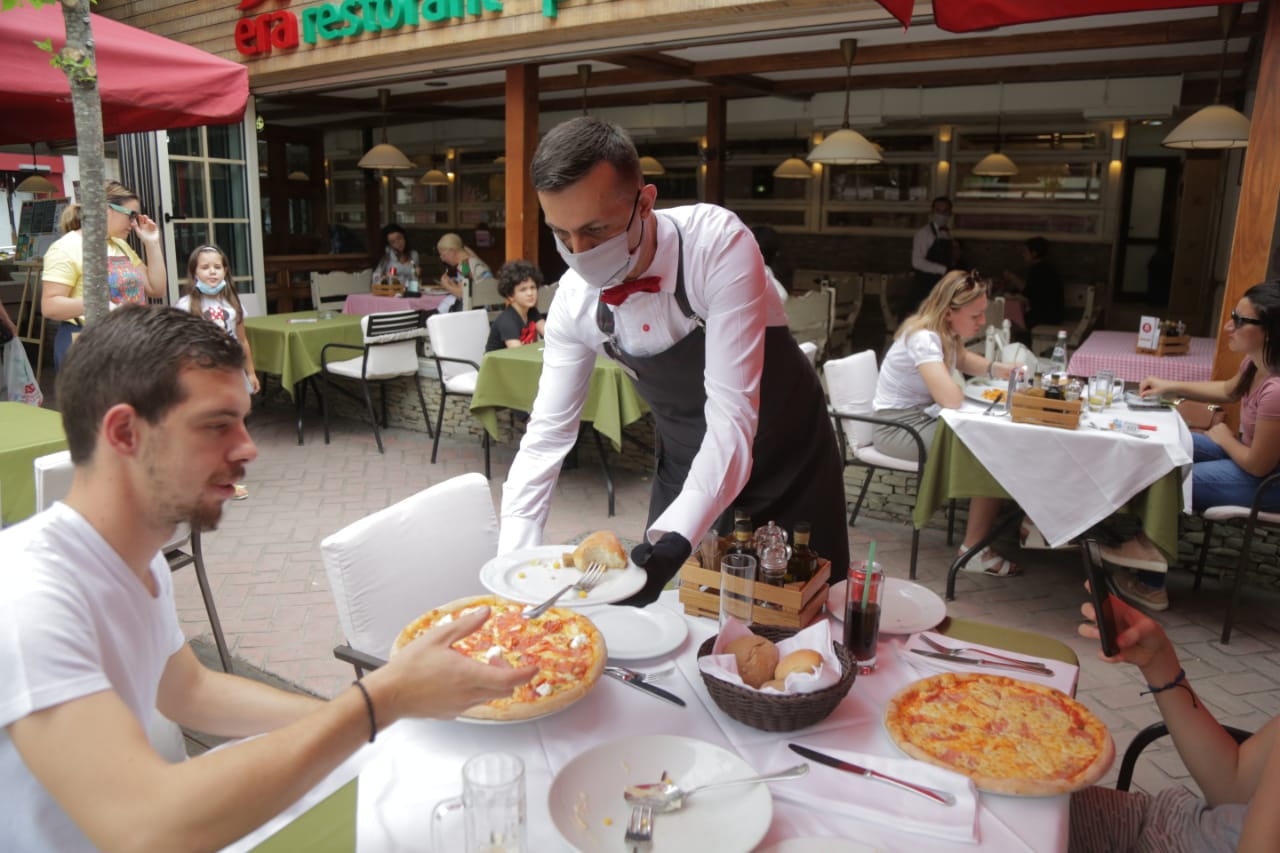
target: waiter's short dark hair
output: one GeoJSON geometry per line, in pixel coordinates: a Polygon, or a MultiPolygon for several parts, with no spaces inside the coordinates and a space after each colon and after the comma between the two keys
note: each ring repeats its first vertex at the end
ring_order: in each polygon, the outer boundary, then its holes
{"type": "Polygon", "coordinates": [[[1026,240],[1024,245],[1028,251],[1037,258],[1042,259],[1047,257],[1049,250],[1049,242],[1044,237],[1036,236],[1026,240]]]}
{"type": "Polygon", "coordinates": [[[580,116],[566,121],[553,128],[539,143],[531,164],[531,176],[534,189],[539,192],[553,192],[564,189],[582,179],[593,167],[602,162],[609,162],[622,178],[639,184],[642,180],[638,153],[630,137],[622,127],[590,116],[580,116]]]}
{"type": "Polygon", "coordinates": [[[238,343],[217,325],[199,316],[167,306],[126,305],[88,326],[71,347],[57,379],[57,397],[72,462],[79,466],[91,460],[103,417],[110,408],[121,403],[129,404],[148,424],[158,423],[172,408],[186,400],[179,374],[189,368],[244,371],[244,351],[238,343]]]}
{"type": "Polygon", "coordinates": [[[954,207],[952,200],[947,196],[939,196],[934,198],[930,205],[931,209],[940,202],[946,203],[948,207],[954,207]]]}
{"type": "Polygon", "coordinates": [[[497,288],[500,295],[504,298],[512,298],[516,287],[526,280],[532,280],[538,288],[544,285],[544,278],[537,266],[526,260],[513,260],[504,264],[499,271],[497,288]]]}

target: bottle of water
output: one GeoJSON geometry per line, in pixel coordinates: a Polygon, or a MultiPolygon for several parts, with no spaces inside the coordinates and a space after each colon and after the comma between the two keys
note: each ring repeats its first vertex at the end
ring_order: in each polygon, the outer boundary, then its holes
{"type": "Polygon", "coordinates": [[[1057,335],[1057,339],[1052,354],[1051,361],[1053,373],[1065,376],[1067,369],[1067,332],[1064,330],[1060,330],[1057,335]]]}

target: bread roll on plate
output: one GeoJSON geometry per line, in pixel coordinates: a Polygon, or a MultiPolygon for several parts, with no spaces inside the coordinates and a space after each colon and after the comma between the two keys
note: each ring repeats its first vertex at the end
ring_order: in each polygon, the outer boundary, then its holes
{"type": "Polygon", "coordinates": [[[584,570],[593,562],[602,564],[606,569],[626,569],[628,565],[628,556],[616,534],[606,529],[589,534],[582,542],[565,560],[566,564],[584,570]]]}

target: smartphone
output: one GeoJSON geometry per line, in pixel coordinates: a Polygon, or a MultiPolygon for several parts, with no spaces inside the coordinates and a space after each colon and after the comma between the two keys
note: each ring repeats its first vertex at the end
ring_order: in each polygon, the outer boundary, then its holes
{"type": "Polygon", "coordinates": [[[1089,584],[1103,653],[1110,658],[1119,652],[1115,641],[1118,633],[1112,602],[1115,594],[1109,574],[1104,570],[1100,551],[1097,541],[1092,539],[1084,539],[1081,544],[1082,561],[1089,584]]]}

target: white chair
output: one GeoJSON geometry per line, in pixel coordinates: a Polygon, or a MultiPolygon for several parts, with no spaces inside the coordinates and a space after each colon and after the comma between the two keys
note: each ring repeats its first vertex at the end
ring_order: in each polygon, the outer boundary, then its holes
{"type": "MultiPolygon", "coordinates": [[[[467,311],[431,315],[427,320],[433,355],[442,389],[432,452],[431,463],[436,464],[444,413],[449,395],[471,397],[474,393],[489,332],[489,321],[486,311],[479,309],[467,311]]],[[[486,430],[482,438],[485,458],[485,478],[490,477],[490,439],[486,430]]]]}
{"type": "Polygon", "coordinates": [[[808,360],[810,364],[816,368],[816,363],[818,348],[816,344],[809,341],[799,343],[799,348],[808,360]]]}
{"type": "Polygon", "coordinates": [[[830,337],[834,316],[835,291],[829,287],[823,287],[818,290],[808,291],[794,295],[784,304],[790,330],[799,343],[810,342],[815,343],[819,359],[823,355],[830,337]]]}
{"type": "Polygon", "coordinates": [[[557,281],[539,288],[538,295],[537,308],[544,316],[548,315],[549,311],[555,295],[558,290],[559,281],[557,281]]]}
{"type": "MultiPolygon", "coordinates": [[[[850,516],[849,526],[853,527],[877,467],[915,474],[917,488],[925,467],[928,449],[917,431],[901,423],[877,417],[873,406],[878,370],[874,351],[867,350],[839,359],[829,360],[823,365],[833,417],[837,420],[838,433],[845,467],[858,466],[866,469],[866,476],[850,516]],[[876,450],[873,444],[873,431],[877,424],[886,424],[905,431],[911,435],[918,445],[919,457],[917,461],[898,459],[876,450]]],[[[913,526],[909,573],[912,580],[916,577],[919,540],[919,530],[913,526]]],[[[948,544],[953,543],[955,501],[950,501],[948,513],[948,544]]]]}
{"type": "Polygon", "coordinates": [[[834,320],[831,337],[828,347],[828,355],[847,354],[852,346],[852,333],[862,306],[864,287],[864,278],[862,274],[849,272],[833,273],[829,280],[835,292],[834,320]]]}
{"type": "MultiPolygon", "coordinates": [[[[434,435],[419,376],[418,346],[426,337],[425,323],[427,311],[415,310],[366,315],[360,318],[365,342],[362,346],[340,343],[328,343],[321,350],[321,371],[326,394],[339,390],[354,398],[354,394],[330,382],[331,375],[359,381],[379,452],[384,452],[377,415],[374,410],[368,386],[373,381],[380,386],[382,426],[387,426],[386,382],[401,378],[411,378],[417,392],[423,416],[429,435],[434,435]],[[339,361],[328,361],[332,353],[342,350],[360,352],[358,356],[339,361]]],[[[322,406],[325,434],[325,444],[329,444],[329,406],[322,406]]]]}
{"type": "Polygon", "coordinates": [[[498,526],[488,481],[476,472],[442,482],[347,526],[321,541],[321,556],[347,643],[334,649],[336,658],[352,664],[359,675],[384,663],[395,639],[404,627],[432,607],[466,596],[486,592],[479,579],[480,568],[497,554],[498,526]]]}
{"type": "Polygon", "coordinates": [[[464,310],[484,309],[492,319],[505,308],[505,300],[498,291],[498,279],[492,274],[471,282],[466,292],[468,298],[464,300],[464,310]]]}
{"type": "Polygon", "coordinates": [[[328,309],[342,310],[347,296],[354,293],[366,293],[370,290],[372,270],[367,269],[356,272],[312,272],[310,276],[311,298],[314,309],[318,311],[328,309]]]}

